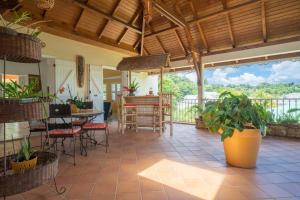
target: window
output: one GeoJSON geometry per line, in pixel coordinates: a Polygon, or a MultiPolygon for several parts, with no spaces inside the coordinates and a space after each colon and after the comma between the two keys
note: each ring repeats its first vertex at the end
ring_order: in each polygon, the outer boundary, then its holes
{"type": "Polygon", "coordinates": [[[116,97],[119,90],[120,92],[120,89],[121,85],[119,84],[112,84],[111,86],[112,96],[112,100],[115,101],[116,99],[116,97]]]}
{"type": "Polygon", "coordinates": [[[103,84],[103,99],[104,101],[107,100],[107,90],[106,92],[107,88],[106,89],[107,85],[105,84],[103,84]]]}

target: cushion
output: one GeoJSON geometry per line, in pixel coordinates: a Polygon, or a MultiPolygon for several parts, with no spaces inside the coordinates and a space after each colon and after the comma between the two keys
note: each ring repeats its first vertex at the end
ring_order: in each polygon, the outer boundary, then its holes
{"type": "Polygon", "coordinates": [[[62,136],[60,137],[67,136],[72,136],[76,134],[79,134],[81,130],[81,128],[79,127],[74,127],[73,129],[73,133],[71,128],[65,129],[54,129],[49,131],[49,135],[53,137],[57,136],[56,137],[62,136]]]}
{"type": "Polygon", "coordinates": [[[100,129],[106,129],[107,127],[108,126],[104,123],[87,123],[83,125],[83,129],[95,130],[100,129]]]}

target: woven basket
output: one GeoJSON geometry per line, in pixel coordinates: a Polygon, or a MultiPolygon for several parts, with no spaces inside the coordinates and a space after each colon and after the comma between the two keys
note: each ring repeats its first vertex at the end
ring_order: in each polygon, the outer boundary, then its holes
{"type": "Polygon", "coordinates": [[[45,152],[37,152],[36,154],[38,158],[38,163],[36,167],[32,169],[27,170],[17,173],[12,173],[12,171],[5,176],[1,175],[0,178],[0,197],[8,196],[24,192],[30,190],[43,184],[48,182],[48,181],[56,176],[58,172],[58,158],[55,153],[45,152]]]}
{"type": "Polygon", "coordinates": [[[0,99],[0,123],[5,123],[18,122],[35,120],[39,120],[48,118],[49,114],[49,104],[50,100],[43,100],[43,102],[37,99],[30,99],[26,102],[22,101],[23,100],[7,99],[0,99]]]}
{"type": "Polygon", "coordinates": [[[8,61],[18,62],[23,63],[36,63],[40,62],[41,58],[41,49],[42,45],[39,39],[32,38],[30,35],[15,32],[11,29],[3,27],[1,27],[0,32],[0,59],[4,59],[5,55],[8,61]]]}
{"type": "Polygon", "coordinates": [[[40,9],[45,10],[49,10],[53,8],[55,4],[55,1],[53,0],[36,0],[36,6],[40,9]]]}

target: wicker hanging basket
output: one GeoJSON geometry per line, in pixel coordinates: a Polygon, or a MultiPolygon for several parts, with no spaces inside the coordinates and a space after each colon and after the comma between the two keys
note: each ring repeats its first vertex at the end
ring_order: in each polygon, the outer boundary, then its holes
{"type": "Polygon", "coordinates": [[[22,100],[14,99],[3,98],[1,99],[0,100],[0,123],[20,122],[24,121],[39,120],[48,118],[49,114],[49,104],[50,100],[48,99],[43,100],[37,99],[26,99],[26,101],[22,100]]]}
{"type": "Polygon", "coordinates": [[[37,165],[35,168],[23,171],[18,173],[14,173],[13,171],[8,171],[8,174],[6,176],[0,175],[0,197],[13,195],[27,191],[46,183],[57,175],[58,171],[58,158],[55,153],[45,152],[35,152],[38,158],[37,165]]]}
{"type": "Polygon", "coordinates": [[[53,0],[36,0],[36,6],[40,9],[45,10],[49,10],[53,8],[55,4],[55,1],[53,0]]]}
{"type": "Polygon", "coordinates": [[[15,31],[9,28],[4,27],[0,27],[0,59],[4,59],[5,56],[8,61],[10,61],[24,63],[37,63],[41,61],[41,52],[42,44],[40,40],[36,38],[34,38],[29,35],[15,32],[15,31]]]}

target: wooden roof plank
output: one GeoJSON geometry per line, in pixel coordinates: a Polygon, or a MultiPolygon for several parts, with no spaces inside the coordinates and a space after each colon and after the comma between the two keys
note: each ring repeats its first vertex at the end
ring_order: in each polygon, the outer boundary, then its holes
{"type": "Polygon", "coordinates": [[[78,6],[92,12],[96,13],[105,18],[108,20],[113,21],[133,31],[139,34],[141,34],[141,30],[137,29],[139,28],[133,27],[133,26],[122,21],[113,16],[106,13],[105,13],[97,8],[89,5],[86,5],[78,0],[74,0],[73,3],[78,6]]]}

